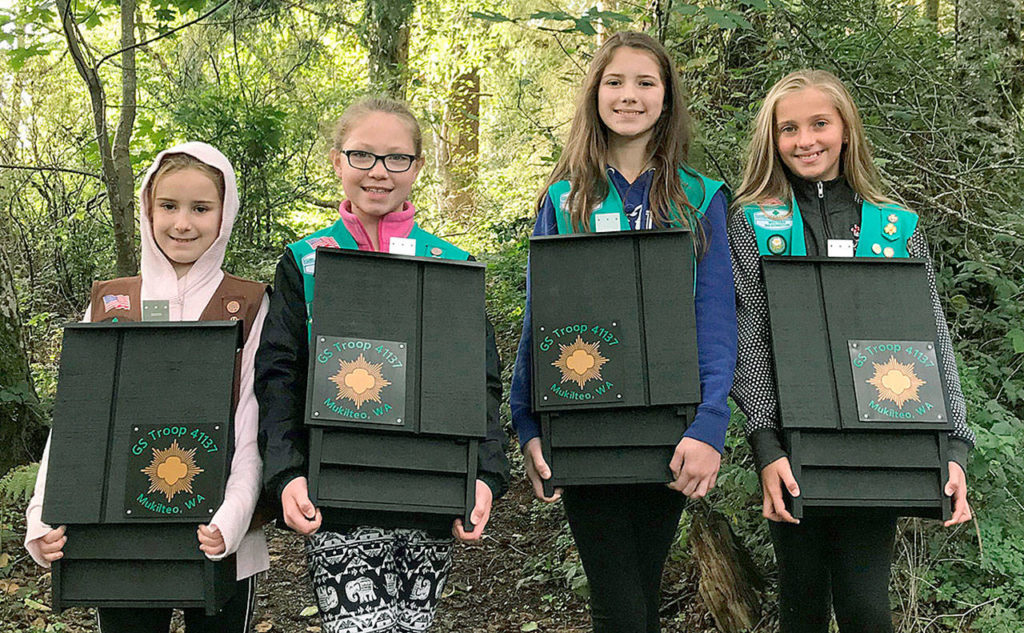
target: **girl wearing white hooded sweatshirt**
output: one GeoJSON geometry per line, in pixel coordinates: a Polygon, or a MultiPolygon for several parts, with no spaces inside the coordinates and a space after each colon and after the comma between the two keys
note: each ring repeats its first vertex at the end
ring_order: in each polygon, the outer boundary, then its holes
{"type": "MultiPolygon", "coordinates": [[[[242,320],[245,337],[234,422],[235,449],[221,506],[206,525],[197,526],[197,546],[213,561],[236,553],[238,587],[235,596],[215,616],[206,616],[201,608],[184,610],[186,631],[247,632],[255,600],[255,575],[269,568],[269,557],[261,526],[250,529],[260,488],[262,465],[256,445],[258,408],[253,389],[254,358],[268,305],[265,285],[228,275],[221,268],[239,204],[233,168],[225,156],[207,143],[189,142],[159,153],[140,187],[141,276],[94,283],[84,321],[139,321],[143,301],[165,302],[169,321],[242,320]],[[120,301],[103,300],[111,295],[120,301]]],[[[26,513],[27,531],[24,545],[36,562],[45,567],[63,556],[62,548],[71,535],[43,523],[41,518],[49,452],[49,441],[42,457],[34,494],[26,513]]],[[[98,608],[100,632],[168,632],[171,609],[98,608]]]]}

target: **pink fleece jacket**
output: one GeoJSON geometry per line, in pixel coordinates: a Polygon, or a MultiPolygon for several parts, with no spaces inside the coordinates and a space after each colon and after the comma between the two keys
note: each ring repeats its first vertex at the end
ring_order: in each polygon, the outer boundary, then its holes
{"type": "MultiPolygon", "coordinates": [[[[411,202],[405,201],[401,209],[389,213],[379,218],[378,229],[378,242],[383,252],[388,252],[388,246],[392,237],[405,238],[411,233],[414,223],[415,209],[411,202]]],[[[356,240],[359,250],[366,251],[374,251],[370,237],[357,216],[352,213],[350,200],[344,200],[339,207],[339,214],[349,232],[356,240]]]]}
{"type": "MultiPolygon", "coordinates": [[[[170,148],[159,154],[145,176],[139,189],[141,250],[142,300],[168,300],[170,321],[195,321],[199,318],[224,276],[221,266],[239,207],[235,175],[229,160],[216,149],[204,143],[190,142],[170,148]],[[184,152],[221,171],[225,181],[225,195],[220,232],[211,247],[198,258],[186,275],[179,279],[170,262],[155,243],[148,201],[143,193],[164,155],[184,152]]],[[[269,302],[265,295],[242,353],[239,398],[234,421],[235,448],[223,501],[209,523],[219,529],[225,540],[226,552],[219,556],[208,556],[214,561],[236,553],[237,579],[243,579],[269,568],[269,556],[262,528],[248,530],[260,489],[262,465],[257,448],[258,407],[253,388],[254,360],[269,302]]],[[[41,461],[34,493],[26,512],[27,528],[25,546],[36,562],[48,568],[48,563],[42,559],[38,540],[53,528],[41,520],[49,452],[49,439],[41,461]]],[[[91,309],[87,306],[84,321],[90,320],[91,309]]]]}

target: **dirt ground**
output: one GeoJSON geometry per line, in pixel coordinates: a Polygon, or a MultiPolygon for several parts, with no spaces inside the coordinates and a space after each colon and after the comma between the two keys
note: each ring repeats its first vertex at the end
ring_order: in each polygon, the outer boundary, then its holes
{"type": "MultiPolygon", "coordinates": [[[[577,556],[565,532],[559,532],[564,519],[560,508],[544,508],[534,502],[523,478],[513,476],[513,488],[497,503],[482,544],[457,547],[453,567],[432,633],[565,633],[589,631],[586,600],[569,587],[583,585],[577,556]]],[[[50,612],[50,574],[36,566],[21,546],[24,535],[23,507],[6,506],[0,514],[0,633],[95,632],[95,615],[91,609],[72,608],[58,615],[50,612]]],[[[308,580],[301,538],[293,533],[267,527],[272,562],[270,571],[261,579],[253,630],[259,633],[317,633],[321,630],[308,580]]],[[[664,633],[711,633],[716,629],[696,593],[695,567],[686,560],[669,560],[664,580],[662,616],[664,633]]],[[[173,627],[184,630],[175,618],[173,627]]]]}

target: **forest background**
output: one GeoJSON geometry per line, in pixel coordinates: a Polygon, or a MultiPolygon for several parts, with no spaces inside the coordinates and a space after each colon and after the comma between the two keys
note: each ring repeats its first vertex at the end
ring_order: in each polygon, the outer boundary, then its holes
{"type": "MultiPolygon", "coordinates": [[[[183,140],[206,140],[223,150],[237,169],[241,207],[225,265],[236,274],[269,282],[284,244],[332,221],[341,191],[326,159],[326,131],[347,104],[364,93],[386,93],[409,100],[425,127],[427,164],[412,195],[425,227],[478,254],[488,265],[488,310],[497,330],[507,386],[523,314],[525,261],[538,190],[560,154],[579,84],[591,53],[611,31],[642,29],[666,43],[683,77],[698,131],[692,165],[736,188],[751,121],[768,86],[790,70],[810,66],[832,70],[848,84],[860,108],[886,185],[923,216],[958,357],[971,425],[979,438],[967,471],[976,521],[949,531],[929,521],[904,520],[897,545],[892,604],[899,631],[974,631],[1016,633],[1024,629],[1024,307],[1024,6],[1020,0],[605,0],[508,0],[3,0],[0,4],[0,364],[0,527],[0,594],[8,597],[0,621],[31,610],[35,630],[65,630],[61,621],[47,619],[35,581],[19,581],[21,510],[34,477],[55,394],[62,324],[81,318],[92,280],[136,273],[136,184],[157,151],[183,140]]],[[[745,600],[759,614],[758,630],[771,630],[774,579],[758,481],[735,412],[717,490],[685,518],[670,563],[697,576],[709,570],[689,543],[700,526],[714,526],[753,567],[767,581],[745,600]]],[[[520,494],[506,500],[527,521],[547,522],[560,535],[526,554],[516,588],[541,594],[552,610],[587,593],[584,579],[558,508],[541,508],[520,494]]],[[[527,618],[516,631],[548,630],[527,618]]],[[[517,476],[523,476],[517,450],[510,450],[517,476]]],[[[741,624],[718,621],[721,630],[740,630],[741,624]]],[[[686,605],[666,618],[685,620],[686,605]]]]}

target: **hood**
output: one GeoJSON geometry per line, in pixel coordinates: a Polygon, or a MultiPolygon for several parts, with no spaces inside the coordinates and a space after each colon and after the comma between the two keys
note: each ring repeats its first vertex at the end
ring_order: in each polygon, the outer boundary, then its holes
{"type": "Polygon", "coordinates": [[[220,151],[208,144],[200,142],[187,142],[160,152],[144,176],[139,191],[141,250],[142,299],[180,301],[184,303],[183,319],[197,307],[200,313],[223,278],[222,265],[234,222],[239,208],[239,203],[234,170],[230,162],[220,151]],[[151,209],[145,192],[163,157],[169,154],[187,154],[219,170],[224,176],[225,189],[220,230],[218,236],[208,250],[200,256],[186,275],[178,279],[171,263],[156,244],[152,227],[151,209]],[[188,297],[197,292],[202,293],[202,297],[188,297]]]}

